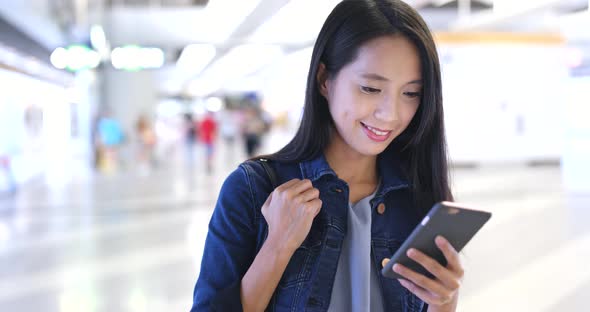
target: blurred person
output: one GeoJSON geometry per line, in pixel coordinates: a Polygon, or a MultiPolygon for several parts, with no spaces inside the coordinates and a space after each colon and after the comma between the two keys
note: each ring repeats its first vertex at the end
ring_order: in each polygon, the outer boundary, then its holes
{"type": "Polygon", "coordinates": [[[219,115],[219,130],[221,138],[228,144],[230,145],[234,144],[236,138],[238,133],[238,123],[237,119],[233,110],[222,110],[219,115]]]}
{"type": "Polygon", "coordinates": [[[116,119],[112,118],[108,112],[106,112],[101,116],[99,117],[97,125],[97,145],[99,149],[98,157],[99,155],[99,167],[106,172],[110,172],[117,169],[119,161],[119,152],[125,138],[124,133],[120,124],[116,119]]]}
{"type": "Polygon", "coordinates": [[[184,134],[179,132],[183,125],[182,123],[182,119],[178,119],[178,116],[172,117],[166,117],[160,116],[155,119],[154,130],[156,141],[156,146],[154,149],[154,156],[155,164],[160,167],[163,165],[170,165],[170,162],[165,162],[162,160],[169,160],[173,158],[179,143],[184,139],[184,134]]]}
{"type": "Polygon", "coordinates": [[[417,250],[411,249],[408,255],[434,275],[428,278],[396,263],[393,270],[406,278],[397,280],[383,277],[379,271],[435,203],[453,199],[448,178],[440,67],[436,47],[429,29],[415,9],[399,0],[344,0],[335,7],[325,22],[315,43],[309,71],[303,115],[300,126],[291,142],[275,154],[264,156],[265,162],[252,160],[242,164],[225,180],[210,222],[198,280],[195,287],[192,311],[376,311],[447,312],[456,310],[463,269],[458,252],[440,235],[435,241],[447,260],[445,267],[417,250]],[[273,188],[263,163],[274,169],[278,187],[273,188]]]}
{"type": "Polygon", "coordinates": [[[205,145],[206,157],[206,169],[207,173],[212,173],[213,161],[214,151],[214,147],[217,131],[217,123],[213,116],[213,112],[207,112],[205,116],[199,125],[199,131],[201,142],[205,145]]]}
{"type": "Polygon", "coordinates": [[[102,117],[98,114],[92,118],[91,129],[91,138],[93,150],[92,158],[93,157],[92,161],[93,165],[96,170],[101,170],[101,147],[100,140],[101,142],[99,131],[99,123],[102,117]]]}
{"type": "Polygon", "coordinates": [[[183,116],[184,120],[183,129],[183,134],[186,152],[185,151],[186,162],[191,168],[194,161],[194,154],[195,144],[198,137],[198,126],[192,114],[193,113],[185,113],[183,116]]]}
{"type": "Polygon", "coordinates": [[[243,135],[246,153],[250,159],[255,156],[261,144],[262,135],[266,132],[267,126],[258,109],[254,107],[247,107],[244,112],[244,117],[242,127],[242,135],[243,135]]]}
{"type": "Polygon", "coordinates": [[[226,147],[226,156],[228,161],[232,161],[235,155],[234,146],[235,146],[235,142],[239,132],[239,121],[234,110],[225,109],[219,113],[219,128],[220,135],[224,142],[226,147]]]}
{"type": "Polygon", "coordinates": [[[138,162],[141,172],[146,173],[156,165],[156,161],[154,152],[157,139],[154,129],[146,116],[142,115],[137,119],[136,126],[136,133],[138,141],[138,162]]]}

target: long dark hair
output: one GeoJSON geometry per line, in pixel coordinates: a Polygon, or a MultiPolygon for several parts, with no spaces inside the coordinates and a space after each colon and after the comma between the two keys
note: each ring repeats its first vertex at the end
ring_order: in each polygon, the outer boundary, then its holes
{"type": "Polygon", "coordinates": [[[412,186],[413,196],[416,206],[422,214],[436,202],[453,199],[449,184],[449,180],[442,100],[442,90],[439,60],[434,41],[428,27],[418,13],[410,6],[400,0],[344,0],[336,6],[326,20],[319,34],[314,47],[308,76],[304,110],[300,126],[292,141],[276,153],[263,157],[282,162],[298,162],[312,159],[320,155],[328,145],[335,127],[325,99],[321,94],[317,80],[317,74],[320,63],[325,64],[329,79],[334,78],[341,69],[355,59],[360,46],[372,39],[387,35],[402,35],[413,43],[419,52],[423,84],[422,98],[418,109],[408,128],[393,141],[379,157],[389,157],[394,154],[400,161],[412,186]]]}

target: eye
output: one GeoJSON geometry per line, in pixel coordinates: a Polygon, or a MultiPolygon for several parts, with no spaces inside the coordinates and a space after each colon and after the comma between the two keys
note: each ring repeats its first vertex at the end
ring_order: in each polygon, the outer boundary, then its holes
{"type": "Polygon", "coordinates": [[[404,92],[404,95],[408,96],[410,98],[416,98],[421,97],[422,93],[420,92],[404,92]]]}
{"type": "Polygon", "coordinates": [[[381,92],[381,90],[379,89],[374,88],[365,86],[361,86],[361,90],[363,93],[372,94],[376,94],[381,92]]]}

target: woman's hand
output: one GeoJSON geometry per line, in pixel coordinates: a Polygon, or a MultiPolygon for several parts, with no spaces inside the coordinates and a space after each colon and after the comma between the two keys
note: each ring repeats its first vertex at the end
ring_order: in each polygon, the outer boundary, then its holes
{"type": "Polygon", "coordinates": [[[269,230],[268,239],[293,252],[300,246],[307,236],[311,228],[313,220],[320,210],[323,202],[319,199],[319,190],[314,188],[310,180],[305,180],[293,179],[277,187],[269,196],[262,208],[262,213],[268,224],[269,230]]]}
{"type": "Polygon", "coordinates": [[[243,311],[264,311],[267,307],[292,256],[295,251],[307,237],[315,216],[319,213],[322,203],[319,197],[319,191],[313,187],[310,180],[304,180],[294,179],[283,184],[276,188],[269,196],[261,209],[264,217],[268,224],[268,237],[241,281],[240,295],[243,311]]]}
{"type": "Polygon", "coordinates": [[[435,239],[435,243],[444,255],[447,261],[447,265],[445,268],[435,260],[421,252],[415,249],[409,249],[407,254],[412,259],[418,263],[431,273],[435,278],[431,279],[408,268],[398,263],[393,266],[393,271],[406,278],[399,280],[402,286],[403,286],[429,305],[429,312],[455,311],[457,305],[458,293],[464,273],[458,252],[454,248],[445,238],[439,236],[435,239]]]}

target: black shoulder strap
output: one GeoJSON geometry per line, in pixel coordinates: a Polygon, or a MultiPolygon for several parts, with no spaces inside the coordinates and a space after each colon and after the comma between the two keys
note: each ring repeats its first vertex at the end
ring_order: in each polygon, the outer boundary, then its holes
{"type": "Polygon", "coordinates": [[[266,172],[267,175],[270,181],[273,188],[273,191],[278,185],[278,183],[274,169],[269,165],[268,160],[269,159],[260,158],[262,159],[258,159],[258,160],[266,172]]]}

